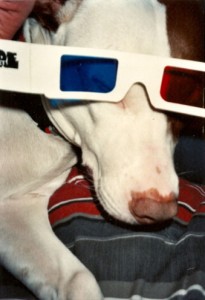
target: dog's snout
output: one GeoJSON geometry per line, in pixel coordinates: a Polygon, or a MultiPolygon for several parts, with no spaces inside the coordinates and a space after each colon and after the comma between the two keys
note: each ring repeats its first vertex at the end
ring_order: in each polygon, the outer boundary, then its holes
{"type": "Polygon", "coordinates": [[[171,193],[167,196],[161,196],[156,189],[152,189],[148,191],[143,193],[137,193],[133,192],[131,202],[130,200],[129,207],[130,211],[138,223],[143,224],[150,224],[164,221],[170,219],[176,215],[177,211],[177,204],[176,197],[175,193],[171,193]]]}

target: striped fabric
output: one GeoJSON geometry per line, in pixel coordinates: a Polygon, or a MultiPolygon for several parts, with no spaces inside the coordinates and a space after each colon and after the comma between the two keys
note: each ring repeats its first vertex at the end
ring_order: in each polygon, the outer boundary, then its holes
{"type": "MultiPolygon", "coordinates": [[[[182,179],[180,180],[179,211],[175,219],[162,225],[148,226],[131,226],[119,223],[111,218],[102,211],[96,199],[92,194],[92,187],[79,170],[75,167],[70,174],[65,184],[51,197],[48,209],[50,221],[56,234],[62,241],[93,273],[98,281],[106,300],[169,300],[205,300],[205,186],[192,184],[182,179]]],[[[27,289],[4,270],[0,270],[0,299],[35,299],[27,289]]]]}
{"type": "Polygon", "coordinates": [[[131,226],[118,223],[102,213],[97,201],[92,196],[92,188],[77,168],[74,168],[64,186],[54,194],[49,203],[49,213],[50,221],[56,234],[67,246],[95,275],[107,300],[128,299],[134,300],[169,299],[175,300],[188,299],[205,300],[205,186],[195,185],[180,178],[179,212],[174,220],[165,224],[150,227],[142,226],[131,226]]]}
{"type": "MultiPolygon", "coordinates": [[[[102,219],[101,214],[97,206],[96,202],[91,193],[92,188],[90,184],[84,177],[80,170],[75,167],[72,170],[65,184],[51,197],[49,205],[49,215],[51,224],[55,227],[59,223],[64,222],[69,219],[76,217],[76,215],[85,215],[94,218],[98,217],[102,219]]],[[[180,179],[180,191],[178,200],[179,210],[175,220],[183,224],[188,224],[194,216],[201,215],[205,214],[205,186],[202,186],[195,184],[190,183],[184,179],[180,179]]]]}

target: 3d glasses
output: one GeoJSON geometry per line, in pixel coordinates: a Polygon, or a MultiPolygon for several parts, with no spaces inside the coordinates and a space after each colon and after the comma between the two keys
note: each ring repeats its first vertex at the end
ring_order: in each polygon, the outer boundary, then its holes
{"type": "Polygon", "coordinates": [[[82,100],[95,101],[118,102],[122,100],[132,85],[137,83],[141,84],[145,87],[151,103],[156,109],[164,110],[202,117],[205,117],[205,63],[192,61],[155,56],[107,50],[67,47],[63,46],[40,45],[1,40],[0,43],[0,89],[21,92],[43,94],[50,99],[70,101],[69,99],[78,101],[82,100]]]}

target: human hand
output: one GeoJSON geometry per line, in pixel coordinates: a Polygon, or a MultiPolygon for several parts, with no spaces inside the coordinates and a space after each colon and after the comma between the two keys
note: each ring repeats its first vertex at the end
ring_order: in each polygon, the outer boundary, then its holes
{"type": "Polygon", "coordinates": [[[35,0],[0,0],[0,38],[3,39],[12,39],[12,38],[17,31],[21,26],[28,15],[29,15],[33,8],[35,3],[35,0]]]}
{"type": "Polygon", "coordinates": [[[48,11],[54,14],[58,11],[60,7],[64,0],[0,0],[0,39],[12,39],[15,34],[24,22],[25,20],[35,7],[39,16],[44,13],[48,15],[48,11]]]}

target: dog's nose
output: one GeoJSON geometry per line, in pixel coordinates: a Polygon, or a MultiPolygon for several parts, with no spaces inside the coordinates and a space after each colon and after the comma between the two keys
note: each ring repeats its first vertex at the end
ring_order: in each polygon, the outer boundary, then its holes
{"type": "Polygon", "coordinates": [[[171,193],[167,196],[161,196],[156,189],[152,189],[147,192],[141,193],[132,193],[132,198],[129,204],[130,211],[138,223],[143,224],[150,224],[164,221],[173,218],[177,213],[177,206],[176,195],[173,193],[171,193]]]}

